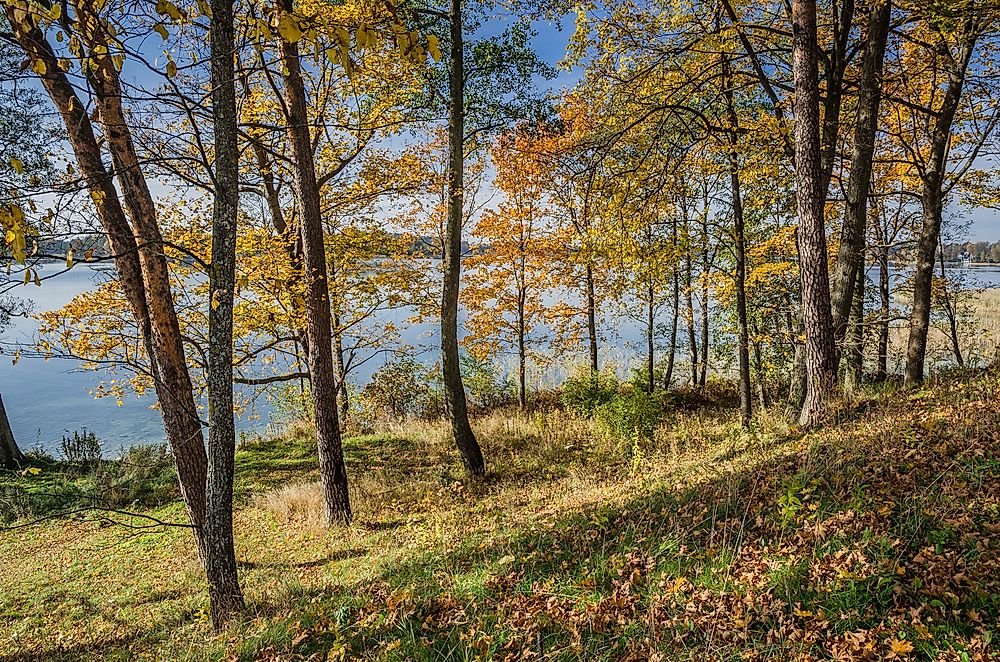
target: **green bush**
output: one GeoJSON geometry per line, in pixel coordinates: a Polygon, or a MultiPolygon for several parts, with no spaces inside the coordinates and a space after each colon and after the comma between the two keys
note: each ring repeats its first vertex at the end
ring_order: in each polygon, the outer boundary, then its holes
{"type": "Polygon", "coordinates": [[[502,379],[496,367],[487,360],[481,359],[472,354],[463,354],[460,358],[460,367],[464,385],[468,392],[472,405],[482,410],[492,410],[513,404],[516,400],[516,387],[510,378],[502,379]]]}
{"type": "MultiPolygon", "coordinates": [[[[125,450],[118,459],[104,460],[88,466],[86,471],[81,471],[80,460],[57,462],[39,455],[45,461],[33,462],[36,471],[14,474],[0,478],[0,522],[8,522],[82,508],[127,508],[137,505],[148,507],[161,505],[177,498],[179,492],[173,459],[165,444],[133,447],[125,450]]],[[[93,450],[89,434],[85,446],[93,450]]]]}
{"type": "Polygon", "coordinates": [[[615,375],[587,370],[567,379],[562,388],[560,399],[563,405],[577,414],[586,418],[592,418],[600,407],[612,401],[618,393],[619,383],[615,375]]]}
{"type": "Polygon", "coordinates": [[[358,399],[361,406],[361,418],[370,424],[401,421],[412,418],[433,419],[439,418],[445,413],[441,385],[440,373],[436,366],[429,366],[408,357],[389,362],[376,372],[362,390],[358,399]]]}
{"type": "Polygon", "coordinates": [[[663,416],[663,405],[659,398],[640,389],[629,388],[598,408],[596,414],[598,420],[612,438],[622,442],[652,441],[654,433],[663,416]]]}
{"type": "Polygon", "coordinates": [[[62,458],[65,462],[87,468],[93,468],[100,464],[103,457],[102,445],[96,434],[85,429],[75,431],[70,435],[66,435],[62,437],[60,449],[62,458]]]}

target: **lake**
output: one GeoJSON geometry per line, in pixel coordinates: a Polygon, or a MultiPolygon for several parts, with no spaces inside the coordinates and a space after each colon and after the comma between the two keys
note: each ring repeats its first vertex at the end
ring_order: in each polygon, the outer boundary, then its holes
{"type": "MultiPolygon", "coordinates": [[[[102,372],[82,371],[75,361],[24,357],[14,366],[9,348],[0,358],[0,389],[16,439],[23,450],[40,447],[54,453],[58,450],[62,434],[85,428],[95,432],[102,441],[107,454],[112,455],[122,448],[138,444],[163,442],[164,438],[159,412],[149,407],[156,401],[151,397],[127,397],[120,407],[113,398],[95,399],[90,393],[102,380],[102,372]]],[[[41,287],[30,285],[16,288],[12,294],[32,302],[36,312],[58,309],[78,294],[94,287],[105,275],[81,265],[72,270],[44,282],[41,287]]],[[[627,366],[641,350],[644,332],[639,322],[623,315],[606,320],[603,326],[608,338],[601,356],[627,366]]],[[[427,360],[436,360],[436,324],[405,325],[409,311],[397,310],[386,313],[401,330],[404,342],[413,347],[427,360]]],[[[1000,287],[1000,266],[949,269],[950,275],[961,274],[968,286],[1000,287]]],[[[250,411],[238,420],[239,430],[261,432],[271,423],[271,410],[265,398],[259,397],[250,411]]],[[[34,320],[18,319],[2,333],[6,344],[30,343],[37,329],[34,320]]],[[[353,378],[356,383],[364,383],[385,360],[376,358],[363,366],[353,378]]],[[[538,376],[535,385],[550,385],[562,377],[562,372],[538,376]]],[[[40,264],[39,272],[42,277],[64,269],[60,263],[40,264]]],[[[892,276],[897,283],[905,277],[905,273],[894,269],[892,276]]],[[[877,280],[879,269],[872,267],[868,274],[870,279],[877,280]]],[[[501,361],[501,365],[509,369],[513,363],[501,361]]]]}

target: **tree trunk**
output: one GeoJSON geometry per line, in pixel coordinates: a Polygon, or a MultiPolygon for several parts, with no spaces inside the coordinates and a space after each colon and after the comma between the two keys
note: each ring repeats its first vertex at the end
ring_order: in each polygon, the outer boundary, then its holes
{"type": "Polygon", "coordinates": [[[26,463],[26,459],[17,445],[9,422],[1,396],[0,397],[0,467],[10,470],[17,470],[23,467],[26,463]]]}
{"type": "MultiPolygon", "coordinates": [[[[769,405],[764,376],[763,361],[760,341],[754,341],[752,345],[754,356],[754,368],[757,375],[756,384],[756,388],[760,406],[762,409],[766,409],[769,405]]],[[[754,327],[754,335],[759,337],[759,330],[755,322],[754,327]]]]}
{"type": "Polygon", "coordinates": [[[825,402],[836,383],[836,356],[832,323],[826,241],[823,215],[825,198],[821,180],[819,93],[817,56],[816,0],[792,0],[793,42],[793,71],[795,87],[794,128],[796,190],[798,221],[798,241],[802,298],[802,315],[805,328],[807,388],[806,400],[799,418],[800,424],[807,427],[818,425],[824,413],[825,402]]]}
{"type": "Polygon", "coordinates": [[[792,328],[793,342],[793,353],[790,374],[788,400],[788,411],[790,416],[798,416],[801,412],[806,399],[807,392],[806,347],[800,339],[804,334],[801,322],[797,322],[792,328]]]}
{"type": "Polygon", "coordinates": [[[746,280],[746,257],[745,228],[740,190],[739,174],[735,162],[730,162],[730,169],[735,227],[735,237],[736,269],[735,278],[738,327],[738,346],[741,416],[741,421],[744,428],[749,427],[752,415],[751,377],[750,373],[748,316],[745,284],[746,280]]]}
{"type": "Polygon", "coordinates": [[[708,276],[711,270],[713,260],[710,256],[709,246],[708,219],[707,207],[708,203],[707,188],[706,189],[706,209],[702,212],[701,244],[702,260],[701,297],[700,308],[701,316],[700,320],[701,334],[701,363],[698,384],[700,388],[704,389],[706,385],[707,375],[709,364],[709,344],[710,340],[709,325],[710,290],[708,276]]]}
{"type": "Polygon", "coordinates": [[[694,388],[699,382],[699,359],[698,346],[696,337],[693,296],[693,270],[690,250],[686,250],[685,255],[685,297],[687,330],[689,345],[689,354],[691,362],[691,383],[694,388]]]}
{"type": "Polygon", "coordinates": [[[87,69],[87,78],[94,90],[102,127],[121,187],[126,211],[131,219],[137,239],[152,334],[152,344],[157,354],[158,374],[168,396],[159,400],[169,439],[172,430],[171,446],[182,449],[179,454],[187,466],[183,471],[189,475],[181,483],[189,483],[196,492],[195,499],[203,503],[207,468],[201,422],[193,397],[193,391],[169,279],[169,272],[163,250],[163,239],[158,222],[155,202],[149,189],[122,105],[123,95],[119,73],[109,53],[108,40],[101,29],[83,33],[92,55],[93,67],[87,69]],[[104,49],[102,57],[93,55],[96,49],[104,49]]]}
{"type": "MultiPolygon", "coordinates": [[[[7,4],[5,11],[19,44],[29,58],[45,63],[45,74],[40,76],[43,85],[61,116],[73,151],[112,251],[119,280],[124,294],[135,319],[147,357],[166,432],[177,469],[181,493],[190,519],[200,559],[205,559],[204,533],[207,462],[200,422],[195,405],[169,286],[158,273],[165,268],[157,227],[153,232],[148,226],[151,219],[133,218],[136,230],[129,225],[116,187],[103,162],[100,148],[86,108],[60,66],[54,51],[37,25],[15,21],[13,9],[7,4]],[[147,281],[146,269],[156,270],[147,281]],[[142,221],[145,231],[137,226],[142,221]]],[[[123,123],[114,127],[117,141],[129,136],[123,123]]],[[[132,180],[142,176],[136,161],[130,171],[132,180]]]]}
{"type": "Polygon", "coordinates": [[[966,23],[964,52],[948,73],[948,80],[941,107],[934,120],[934,128],[926,165],[923,172],[921,197],[922,209],[922,223],[917,245],[916,268],[914,275],[913,305],[911,313],[904,382],[908,386],[919,384],[924,380],[924,367],[931,308],[931,289],[936,250],[939,242],[942,220],[945,170],[952,126],[962,95],[968,64],[977,36],[972,30],[971,23],[966,23]]]}
{"type": "Polygon", "coordinates": [[[731,82],[728,56],[723,55],[722,64],[722,82],[730,126],[728,134],[730,148],[728,159],[734,226],[734,244],[735,266],[734,283],[735,289],[738,326],[738,358],[741,413],[741,423],[744,428],[748,428],[752,417],[752,400],[749,349],[749,336],[746,291],[746,276],[747,269],[745,224],[737,150],[739,146],[738,134],[739,124],[731,82]]]}
{"type": "MultiPolygon", "coordinates": [[[[280,39],[283,89],[287,111],[287,132],[291,149],[293,182],[300,220],[306,285],[305,302],[309,370],[316,431],[325,520],[330,526],[338,522],[349,524],[351,519],[347,472],[344,460],[337,410],[337,382],[332,353],[331,312],[321,208],[309,128],[306,97],[297,43],[280,39]]],[[[293,0],[282,0],[282,11],[291,13],[293,0]]]]}
{"type": "Polygon", "coordinates": [[[878,356],[877,360],[876,379],[881,382],[887,379],[888,348],[889,332],[889,317],[891,312],[890,285],[888,268],[889,262],[889,246],[884,244],[880,247],[878,256],[879,266],[879,276],[880,312],[881,317],[879,325],[878,356]]]}
{"type": "Polygon", "coordinates": [[[209,339],[207,384],[209,407],[208,457],[205,536],[206,542],[206,570],[208,579],[211,617],[216,631],[245,608],[238,577],[233,535],[233,493],[235,442],[233,387],[233,309],[235,289],[236,239],[239,199],[239,153],[233,53],[234,47],[233,0],[212,0],[210,29],[212,101],[215,152],[214,191],[208,332],[209,339]]]}
{"type": "Polygon", "coordinates": [[[828,23],[832,32],[831,48],[827,50],[823,59],[824,79],[823,112],[821,116],[820,147],[820,187],[824,200],[827,195],[835,166],[841,125],[841,110],[844,93],[844,81],[847,68],[850,62],[849,53],[849,46],[855,11],[855,0],[833,0],[830,4],[831,18],[828,23]]]}
{"type": "Polygon", "coordinates": [[[526,394],[526,335],[525,302],[526,294],[523,288],[518,292],[517,327],[518,363],[518,400],[519,406],[522,410],[526,408],[527,401],[526,394]]]}
{"type": "Polygon", "coordinates": [[[881,82],[891,11],[891,1],[885,1],[870,10],[862,73],[859,84],[857,118],[840,245],[831,280],[832,311],[836,344],[843,342],[855,290],[859,263],[863,264],[867,208],[881,97],[881,82]]]}
{"type": "Polygon", "coordinates": [[[864,261],[862,260],[858,266],[853,296],[851,315],[848,321],[848,329],[845,335],[844,354],[845,360],[843,389],[845,394],[852,395],[861,382],[863,373],[864,345],[864,296],[865,284],[864,261]]]}
{"type": "Polygon", "coordinates": [[[948,290],[943,249],[939,241],[939,260],[940,270],[943,286],[943,304],[949,324],[950,337],[953,351],[957,364],[960,368],[964,368],[965,364],[959,341],[959,337],[957,325],[957,314],[952,304],[948,290]]]}
{"type": "Polygon", "coordinates": [[[594,276],[592,266],[588,264],[585,271],[586,289],[586,293],[585,291],[590,365],[591,372],[595,373],[599,370],[598,359],[598,345],[596,325],[596,298],[594,276]]]}
{"type": "Polygon", "coordinates": [[[667,364],[664,374],[664,389],[668,391],[671,387],[676,355],[677,337],[680,300],[679,277],[678,267],[674,266],[673,271],[672,294],[672,310],[671,327],[668,353],[667,364]]]}
{"type": "Polygon", "coordinates": [[[341,425],[345,425],[349,414],[350,400],[347,385],[347,373],[340,314],[335,306],[332,313],[333,327],[334,348],[337,373],[337,386],[341,425]]]}
{"type": "Polygon", "coordinates": [[[647,393],[652,394],[655,389],[655,383],[654,370],[655,366],[654,345],[654,289],[651,281],[647,289],[648,300],[647,303],[647,331],[646,335],[647,351],[647,393]]]}
{"type": "Polygon", "coordinates": [[[451,50],[449,78],[450,86],[448,195],[447,216],[443,256],[443,286],[441,312],[442,365],[446,407],[450,418],[454,439],[467,473],[475,477],[485,475],[484,458],[469,421],[466,396],[461,374],[458,338],[458,308],[460,283],[464,194],[465,86],[462,0],[451,0],[450,8],[451,50]]]}

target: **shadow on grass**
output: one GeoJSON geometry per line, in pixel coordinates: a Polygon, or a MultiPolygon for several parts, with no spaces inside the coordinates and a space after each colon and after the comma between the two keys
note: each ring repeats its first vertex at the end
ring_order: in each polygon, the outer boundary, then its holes
{"type": "Polygon", "coordinates": [[[308,569],[322,567],[334,562],[344,561],[362,556],[368,553],[368,550],[357,548],[350,548],[352,549],[335,550],[323,558],[293,563],[269,562],[238,561],[238,565],[242,568],[249,569],[262,569],[266,568],[279,569],[308,569]]]}
{"type": "MultiPolygon", "coordinates": [[[[863,632],[882,647],[898,636],[909,636],[922,656],[974,645],[982,630],[966,614],[992,624],[1000,617],[1000,578],[995,571],[998,539],[981,528],[988,517],[960,499],[949,501],[957,512],[935,513],[936,497],[928,485],[937,482],[962,493],[968,483],[938,439],[900,439],[870,455],[833,437],[804,453],[776,454],[746,469],[725,471],[702,483],[679,489],[657,487],[620,505],[591,506],[552,522],[525,527],[497,540],[473,533],[458,550],[424,557],[386,569],[379,585],[338,596],[337,619],[322,621],[292,650],[306,656],[349,642],[352,655],[404,660],[455,659],[461,653],[499,660],[509,653],[543,655],[548,659],[643,659],[656,650],[674,659],[695,654],[728,658],[752,651],[755,658],[785,659],[800,654],[828,657],[834,649],[849,650],[851,633],[863,632]],[[941,528],[956,517],[968,518],[963,532],[942,535],[941,528]],[[917,625],[923,617],[941,636],[926,639],[917,625]],[[917,458],[904,474],[895,471],[901,457],[917,458]],[[918,500],[926,508],[896,506],[918,500]]],[[[978,490],[1000,490],[1000,464],[995,471],[977,478],[978,490]]],[[[995,457],[998,448],[993,443],[979,450],[995,457]]]]}

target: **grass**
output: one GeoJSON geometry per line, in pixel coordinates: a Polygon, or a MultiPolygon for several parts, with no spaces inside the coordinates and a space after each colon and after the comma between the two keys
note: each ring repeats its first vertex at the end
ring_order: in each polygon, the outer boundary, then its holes
{"type": "MultiPolygon", "coordinates": [[[[673,409],[650,442],[624,444],[607,439],[594,424],[565,412],[487,414],[474,422],[492,473],[480,483],[466,481],[441,423],[415,423],[345,440],[356,520],[351,527],[326,531],[319,525],[317,479],[309,430],[299,425],[280,438],[242,445],[237,454],[237,554],[251,613],[220,636],[210,632],[202,576],[184,528],[132,529],[80,515],[2,532],[0,542],[0,660],[281,660],[358,659],[389,660],[999,659],[993,640],[1000,611],[1000,378],[995,372],[947,374],[915,393],[887,389],[839,409],[829,427],[805,434],[766,412],[749,434],[740,430],[727,399],[673,409]]],[[[37,476],[8,476],[1,480],[28,490],[69,480],[53,465],[37,476]]],[[[166,521],[184,522],[177,498],[162,498],[141,511],[166,521]]],[[[121,515],[113,519],[138,526],[147,522],[121,515]]]]}

